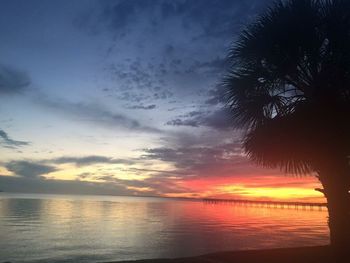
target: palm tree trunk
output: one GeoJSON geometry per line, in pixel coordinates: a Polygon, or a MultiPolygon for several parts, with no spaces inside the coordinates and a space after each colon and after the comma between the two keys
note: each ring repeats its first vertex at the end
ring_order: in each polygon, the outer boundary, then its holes
{"type": "Polygon", "coordinates": [[[336,175],[328,173],[320,173],[320,180],[324,188],[324,194],[327,200],[328,205],[330,238],[331,247],[335,257],[337,258],[337,262],[350,262],[350,205],[349,182],[349,175],[346,168],[346,173],[338,174],[336,175]]]}
{"type": "Polygon", "coordinates": [[[349,197],[348,193],[344,194],[338,193],[332,196],[327,198],[328,204],[329,219],[330,237],[331,245],[333,249],[337,254],[341,256],[346,256],[349,260],[350,252],[350,219],[349,202],[348,204],[349,197]]]}

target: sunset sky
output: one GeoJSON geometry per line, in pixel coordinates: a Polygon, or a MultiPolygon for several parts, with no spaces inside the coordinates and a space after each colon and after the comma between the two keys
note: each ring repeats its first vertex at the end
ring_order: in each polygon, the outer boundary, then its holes
{"type": "Polygon", "coordinates": [[[234,128],[227,112],[223,107],[222,92],[217,85],[227,69],[225,59],[229,47],[243,27],[252,20],[273,1],[267,0],[229,0],[223,1],[208,0],[194,1],[190,0],[160,1],[156,0],[84,1],[2,0],[0,12],[0,110],[0,190],[12,192],[27,192],[131,195],[154,195],[174,197],[217,197],[255,199],[292,199],[322,201],[322,195],[313,189],[319,186],[316,179],[310,176],[301,178],[285,175],[281,171],[261,168],[248,161],[240,146],[240,132],[234,128]]]}

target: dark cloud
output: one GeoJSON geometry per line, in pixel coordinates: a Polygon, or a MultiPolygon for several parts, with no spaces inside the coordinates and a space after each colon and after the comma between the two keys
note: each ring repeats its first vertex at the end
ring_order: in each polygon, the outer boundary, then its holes
{"type": "Polygon", "coordinates": [[[232,124],[230,120],[230,112],[224,108],[211,112],[204,111],[204,112],[193,111],[186,115],[182,115],[181,117],[167,122],[166,125],[179,126],[186,126],[197,127],[204,126],[220,130],[224,130],[232,128],[232,124]]]}
{"type": "Polygon", "coordinates": [[[8,66],[0,65],[0,93],[7,94],[15,94],[20,92],[30,85],[30,81],[29,76],[25,73],[14,68],[8,66]]]}
{"type": "Polygon", "coordinates": [[[160,195],[178,193],[191,192],[191,189],[184,187],[179,185],[176,179],[171,178],[167,176],[161,176],[164,174],[160,173],[156,176],[152,177],[141,180],[131,180],[119,179],[111,175],[106,175],[95,177],[95,179],[102,180],[113,184],[126,186],[124,187],[129,188],[135,189],[137,194],[137,189],[145,189],[141,192],[144,194],[145,192],[149,195],[156,195],[156,196],[160,195]]]}
{"type": "MultiPolygon", "coordinates": [[[[165,0],[122,0],[118,1],[105,1],[96,9],[95,20],[92,15],[87,16],[93,20],[84,19],[86,27],[98,25],[113,36],[108,56],[112,62],[106,69],[113,77],[116,84],[113,89],[108,90],[110,95],[123,101],[153,104],[155,100],[168,101],[175,98],[187,103],[198,103],[202,96],[207,96],[207,92],[225,69],[225,57],[229,46],[238,31],[258,13],[268,5],[273,0],[249,0],[244,2],[237,0],[224,0],[218,1],[204,0],[200,1],[178,0],[171,1],[165,0]],[[130,48],[134,51],[122,61],[119,56],[129,53],[124,51],[130,48]],[[113,57],[119,58],[113,62],[113,57]]],[[[203,99],[213,103],[212,97],[203,99]]],[[[193,121],[186,124],[193,125],[193,121]]],[[[175,123],[179,123],[178,119],[175,123]]]]}
{"type": "Polygon", "coordinates": [[[97,164],[124,164],[129,165],[134,164],[134,160],[121,159],[103,156],[92,155],[90,156],[65,156],[57,158],[50,159],[36,160],[15,160],[7,162],[3,164],[6,169],[12,172],[18,176],[26,177],[31,178],[39,178],[41,175],[50,173],[58,170],[58,168],[54,165],[72,163],[78,166],[87,166],[97,164]]]}
{"type": "Polygon", "coordinates": [[[126,107],[129,109],[134,109],[147,110],[151,110],[156,108],[156,105],[154,104],[150,104],[152,105],[143,106],[145,105],[137,105],[126,107]]]}
{"type": "Polygon", "coordinates": [[[24,141],[22,141],[14,140],[10,138],[6,132],[0,129],[0,144],[7,148],[11,148],[13,149],[28,145],[31,143],[24,141]]]}
{"type": "Polygon", "coordinates": [[[170,99],[175,95],[169,86],[168,79],[172,69],[168,62],[161,62],[149,61],[145,62],[142,58],[137,57],[123,62],[112,63],[104,68],[104,69],[111,81],[116,83],[115,88],[105,90],[103,91],[110,93],[114,97],[122,101],[126,102],[142,104],[150,104],[154,105],[154,101],[159,100],[166,100],[170,99]]]}
{"type": "Polygon", "coordinates": [[[8,192],[35,193],[64,194],[115,195],[153,195],[155,196],[170,193],[177,193],[188,192],[191,190],[177,185],[176,181],[168,178],[169,177],[160,177],[148,178],[144,180],[129,180],[119,179],[111,175],[103,175],[99,176],[89,173],[83,173],[78,176],[81,180],[59,180],[35,178],[7,176],[0,176],[0,180],[1,190],[8,192]],[[102,181],[100,182],[94,182],[82,181],[87,178],[102,181]]]}
{"type": "Polygon", "coordinates": [[[178,118],[167,122],[166,124],[168,125],[175,126],[184,126],[199,127],[200,125],[197,120],[189,119],[185,119],[185,120],[178,118]]]}
{"type": "Polygon", "coordinates": [[[12,176],[0,176],[0,180],[1,190],[8,192],[35,193],[60,194],[76,194],[99,195],[131,195],[136,191],[130,191],[125,187],[121,185],[112,184],[108,183],[101,183],[81,181],[63,180],[55,180],[49,179],[43,180],[39,178],[16,177],[12,176]]]}
{"type": "Polygon", "coordinates": [[[57,170],[54,166],[41,164],[36,162],[26,161],[11,161],[7,163],[6,162],[5,167],[6,169],[12,172],[16,175],[21,177],[30,178],[38,178],[42,175],[47,174],[53,172],[57,170]]]}
{"type": "Polygon", "coordinates": [[[182,144],[183,146],[164,147],[145,149],[145,154],[141,157],[147,160],[159,160],[174,165],[177,175],[175,175],[179,180],[183,180],[203,178],[231,178],[244,176],[245,177],[253,177],[259,175],[280,175],[280,171],[262,168],[255,165],[243,153],[240,141],[229,142],[210,146],[196,145],[190,143],[186,144],[182,144]]]}
{"type": "Polygon", "coordinates": [[[230,114],[228,110],[224,108],[225,109],[220,109],[215,111],[211,113],[206,116],[202,116],[199,120],[202,125],[216,129],[223,130],[232,128],[231,118],[230,114]]]}
{"type": "Polygon", "coordinates": [[[85,179],[90,177],[94,175],[95,174],[86,172],[84,173],[79,174],[76,176],[80,179],[85,179]]]}
{"type": "Polygon", "coordinates": [[[110,72],[119,80],[123,80],[123,85],[119,85],[119,89],[127,90],[131,88],[136,88],[141,90],[150,88],[160,83],[156,81],[155,74],[154,65],[149,63],[145,63],[140,60],[142,59],[137,57],[130,61],[128,60],[123,62],[113,63],[106,67],[104,69],[110,72]]]}
{"type": "Polygon", "coordinates": [[[208,93],[208,97],[205,103],[210,106],[223,105],[225,105],[227,102],[225,98],[226,98],[226,90],[223,85],[216,85],[215,88],[209,90],[208,93]]]}
{"type": "Polygon", "coordinates": [[[93,156],[75,157],[62,157],[50,160],[46,160],[46,162],[51,163],[60,164],[69,163],[73,163],[77,165],[78,166],[85,166],[95,164],[107,163],[112,164],[130,164],[134,163],[131,160],[119,159],[103,156],[99,156],[91,155],[93,156]]]}
{"type": "Polygon", "coordinates": [[[242,154],[240,143],[230,143],[209,147],[202,146],[195,147],[187,146],[189,147],[170,148],[162,147],[160,148],[146,149],[143,158],[151,160],[160,160],[165,162],[174,164],[178,171],[182,173],[182,178],[197,177],[213,177],[218,176],[222,177],[229,176],[246,175],[253,174],[257,171],[264,173],[264,170],[258,168],[251,164],[247,157],[242,154]]]}
{"type": "Polygon", "coordinates": [[[136,103],[151,104],[158,100],[167,101],[168,103],[176,97],[180,99],[180,101],[198,99],[198,95],[202,93],[202,95],[207,96],[206,92],[208,84],[224,72],[225,61],[217,57],[212,59],[205,56],[199,60],[192,61],[188,59],[183,61],[178,58],[169,58],[160,54],[157,58],[157,61],[151,61],[145,62],[140,58],[136,58],[122,62],[113,63],[104,68],[106,73],[110,76],[112,81],[116,83],[115,89],[102,89],[118,100],[136,103]]]}

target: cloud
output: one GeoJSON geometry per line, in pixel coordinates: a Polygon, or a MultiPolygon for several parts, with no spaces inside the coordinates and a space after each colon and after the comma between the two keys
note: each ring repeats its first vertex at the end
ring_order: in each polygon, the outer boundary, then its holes
{"type": "Polygon", "coordinates": [[[273,0],[253,0],[243,1],[225,0],[217,1],[205,0],[199,1],[177,0],[172,1],[162,0],[122,0],[118,1],[105,1],[82,17],[85,27],[99,27],[101,32],[111,34],[111,48],[108,48],[108,64],[105,69],[116,84],[113,88],[104,89],[108,95],[123,101],[153,104],[156,99],[160,101],[155,104],[168,103],[172,100],[188,104],[193,103],[198,104],[202,100],[209,100],[207,93],[212,87],[224,70],[226,53],[233,39],[246,23],[268,5],[273,0]]]}
{"type": "MultiPolygon", "coordinates": [[[[241,154],[241,150],[238,143],[232,143],[229,116],[221,109],[214,107],[221,103],[222,93],[216,86],[216,82],[226,66],[224,58],[228,47],[236,34],[248,20],[262,9],[270,1],[252,0],[243,1],[235,0],[223,0],[219,1],[205,0],[198,1],[186,0],[127,0],[109,1],[98,1],[79,7],[80,11],[91,8],[81,21],[74,21],[81,29],[89,27],[94,28],[94,36],[82,50],[90,50],[93,57],[101,55],[101,48],[105,47],[106,56],[99,62],[106,63],[106,67],[100,68],[100,64],[78,66],[78,72],[72,72],[73,83],[69,77],[55,84],[65,87],[79,85],[74,78],[94,70],[95,82],[89,84],[95,88],[90,90],[97,98],[109,96],[106,104],[86,102],[77,102],[78,98],[83,101],[86,95],[79,87],[71,92],[63,88],[64,95],[71,101],[58,99],[52,89],[46,89],[46,96],[33,90],[31,96],[37,98],[34,102],[44,109],[78,122],[90,124],[92,131],[96,131],[96,127],[105,127],[115,130],[122,130],[149,133],[156,136],[145,140],[146,145],[160,145],[146,150],[141,157],[129,160],[96,155],[84,156],[65,156],[38,161],[32,160],[7,162],[7,166],[21,176],[19,183],[27,183],[27,177],[40,182],[40,187],[47,187],[53,191],[60,188],[62,192],[69,182],[59,182],[52,180],[40,180],[41,175],[69,164],[79,167],[103,163],[96,173],[82,173],[76,177],[80,180],[98,179],[107,182],[98,186],[87,183],[70,181],[74,187],[102,193],[113,187],[118,190],[110,192],[123,194],[138,192],[137,188],[147,189],[148,193],[159,194],[189,192],[189,189],[177,183],[192,178],[246,175],[263,171],[251,165],[246,157],[241,154]],[[121,180],[106,172],[117,169],[111,164],[122,164],[123,175],[128,173],[138,175],[151,176],[143,180],[121,180]],[[152,126],[149,121],[150,117],[154,123],[163,124],[169,120],[164,130],[152,126]],[[112,101],[117,105],[122,105],[118,109],[108,108],[107,103],[112,101]],[[197,129],[186,129],[181,126],[201,127],[197,129]],[[161,111],[168,106],[176,111],[161,111]],[[101,87],[103,94],[97,92],[95,87],[101,87]],[[166,165],[158,166],[163,161],[166,165]]],[[[26,87],[12,84],[12,90],[19,92],[26,87]]],[[[17,83],[14,77],[7,77],[9,83],[17,83]]],[[[52,46],[52,52],[56,50],[56,44],[52,46]]],[[[2,140],[11,140],[2,136],[2,140]]]]}
{"type": "Polygon", "coordinates": [[[93,179],[102,180],[108,183],[125,186],[127,188],[135,190],[134,194],[137,193],[137,190],[144,194],[145,192],[149,195],[153,195],[157,196],[167,194],[190,192],[189,188],[179,185],[177,179],[167,176],[162,176],[162,173],[159,173],[153,177],[148,178],[141,180],[130,180],[120,179],[113,176],[115,175],[106,175],[94,177],[93,179]]]}
{"type": "Polygon", "coordinates": [[[26,87],[30,85],[30,80],[29,76],[25,73],[14,68],[8,66],[0,65],[0,93],[5,94],[14,94],[19,93],[25,89],[26,87]]]}
{"type": "Polygon", "coordinates": [[[239,142],[235,143],[230,143],[213,146],[187,146],[175,148],[161,147],[157,148],[145,149],[145,153],[142,158],[150,160],[160,160],[167,163],[171,163],[175,165],[176,169],[183,178],[198,177],[214,177],[218,176],[222,177],[242,175],[244,174],[249,175],[258,172],[263,173],[268,171],[254,166],[242,152],[241,146],[239,142]]]}
{"type": "MultiPolygon", "coordinates": [[[[157,133],[161,132],[159,129],[142,124],[139,120],[134,119],[120,112],[114,112],[102,105],[97,103],[79,102],[71,102],[57,98],[53,99],[48,95],[39,91],[36,89],[32,89],[30,95],[34,98],[36,103],[47,108],[55,110],[57,112],[63,113],[67,116],[74,117],[82,121],[91,122],[106,126],[110,128],[117,127],[140,132],[157,133]]],[[[21,91],[25,89],[30,83],[29,76],[21,71],[0,65],[0,93],[22,95],[21,91]]],[[[16,141],[9,139],[6,133],[0,130],[0,137],[4,140],[8,147],[13,147],[27,145],[27,142],[16,141]]],[[[157,107],[153,104],[146,106],[141,105],[130,107],[134,109],[141,109],[150,110],[157,107]]],[[[160,96],[159,94],[155,94],[155,96],[160,96]]],[[[140,94],[140,101],[142,97],[140,94]]]]}
{"type": "Polygon", "coordinates": [[[0,140],[1,138],[0,144],[4,145],[6,148],[10,148],[12,149],[17,148],[28,145],[31,143],[24,141],[20,141],[11,139],[6,132],[0,129],[0,140]]]}
{"type": "MultiPolygon", "coordinates": [[[[35,102],[42,106],[57,111],[55,112],[63,113],[67,116],[74,117],[79,120],[101,125],[111,128],[116,127],[138,132],[157,133],[161,132],[159,129],[142,124],[139,120],[134,119],[122,113],[114,112],[100,104],[95,103],[95,104],[84,102],[71,102],[60,99],[53,99],[44,93],[42,93],[34,89],[31,92],[31,96],[35,98],[35,102]]],[[[8,67],[0,66],[0,93],[22,95],[21,91],[30,84],[29,77],[24,73],[8,67]]],[[[4,144],[9,148],[14,148],[30,144],[28,142],[12,140],[3,130],[0,130],[0,137],[3,141],[2,144],[4,144]]],[[[139,106],[134,106],[134,109],[154,109],[156,105],[151,105],[145,106],[141,105],[139,106]]]]}
{"type": "MultiPolygon", "coordinates": [[[[124,164],[129,165],[134,164],[134,160],[121,159],[103,156],[91,155],[89,156],[65,156],[57,158],[50,159],[34,160],[14,160],[7,162],[3,163],[4,167],[9,171],[20,177],[33,178],[41,178],[41,176],[59,170],[57,165],[62,164],[72,163],[79,167],[92,165],[97,164],[124,164]]],[[[88,177],[88,174],[84,174],[85,177],[88,177]]]]}
{"type": "Polygon", "coordinates": [[[57,170],[54,166],[41,164],[35,162],[27,161],[11,161],[5,164],[5,168],[9,171],[13,172],[16,175],[21,177],[30,178],[39,178],[41,175],[48,174],[57,170]]]}
{"type": "Polygon", "coordinates": [[[63,180],[57,180],[47,179],[43,180],[39,178],[34,177],[34,178],[7,176],[0,176],[0,180],[1,190],[8,192],[35,193],[62,194],[77,194],[100,195],[132,195],[135,191],[128,190],[125,186],[108,183],[101,183],[81,181],[63,180]]]}
{"type": "Polygon", "coordinates": [[[92,155],[90,156],[79,157],[75,157],[69,156],[71,157],[62,157],[50,160],[46,160],[46,162],[51,163],[60,164],[69,163],[73,163],[78,166],[85,166],[89,165],[102,163],[117,164],[130,164],[134,163],[130,160],[120,159],[110,158],[112,157],[100,156],[92,155]]]}
{"type": "Polygon", "coordinates": [[[95,124],[104,126],[110,128],[116,127],[138,132],[155,133],[161,133],[162,131],[157,128],[142,124],[141,122],[135,119],[129,117],[121,113],[112,112],[112,111],[99,104],[81,103],[74,103],[62,100],[58,100],[54,101],[44,96],[40,98],[39,103],[46,107],[69,116],[77,118],[81,121],[90,122],[95,124]]]}
{"type": "Polygon", "coordinates": [[[230,120],[230,114],[228,110],[224,108],[215,111],[209,112],[205,111],[201,112],[197,111],[193,111],[187,114],[175,119],[171,120],[166,123],[167,125],[176,126],[186,126],[197,127],[204,126],[219,130],[226,130],[232,128],[232,124],[230,120]]]}
{"type": "Polygon", "coordinates": [[[208,97],[205,103],[210,106],[222,105],[226,104],[227,101],[225,100],[226,94],[226,88],[222,85],[216,85],[214,88],[209,90],[208,93],[208,97]]]}
{"type": "Polygon", "coordinates": [[[156,105],[154,104],[150,105],[146,105],[148,106],[140,105],[136,105],[128,107],[126,108],[130,109],[134,109],[147,110],[151,110],[156,108],[156,105]]]}
{"type": "Polygon", "coordinates": [[[149,107],[143,109],[155,109],[155,101],[171,99],[174,95],[174,93],[169,86],[170,68],[172,68],[167,61],[162,61],[161,56],[157,56],[157,60],[151,61],[147,58],[142,59],[136,55],[131,58],[124,61],[111,62],[111,64],[105,67],[104,70],[107,75],[106,77],[110,79],[113,83],[117,83],[113,89],[103,89],[104,92],[108,92],[111,96],[123,102],[135,103],[139,104],[133,109],[141,109],[141,107],[149,107]],[[148,106],[143,106],[147,104],[151,104],[148,106]]]}
{"type": "Polygon", "coordinates": [[[59,170],[55,165],[71,163],[75,164],[77,166],[87,166],[97,164],[123,164],[130,165],[135,163],[135,161],[131,159],[121,159],[103,156],[92,155],[88,156],[65,156],[57,158],[50,159],[34,160],[14,160],[4,163],[5,168],[19,176],[31,178],[38,177],[41,175],[50,173],[59,170]]]}
{"type": "Polygon", "coordinates": [[[184,120],[182,119],[177,118],[167,122],[166,124],[168,125],[175,126],[184,126],[199,127],[200,125],[197,120],[189,119],[184,120]]]}

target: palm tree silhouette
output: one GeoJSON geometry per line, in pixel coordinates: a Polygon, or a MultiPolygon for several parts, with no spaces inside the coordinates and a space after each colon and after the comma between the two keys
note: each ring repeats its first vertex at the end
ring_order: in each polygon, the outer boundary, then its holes
{"type": "Polygon", "coordinates": [[[267,167],[280,168],[286,172],[302,175],[311,173],[318,177],[323,186],[320,191],[324,193],[328,203],[330,235],[331,245],[340,254],[350,250],[350,168],[349,164],[350,150],[350,0],[291,0],[277,2],[243,31],[229,53],[230,69],[223,82],[226,91],[225,95],[236,126],[245,130],[243,145],[248,156],[257,163],[267,167]]]}

